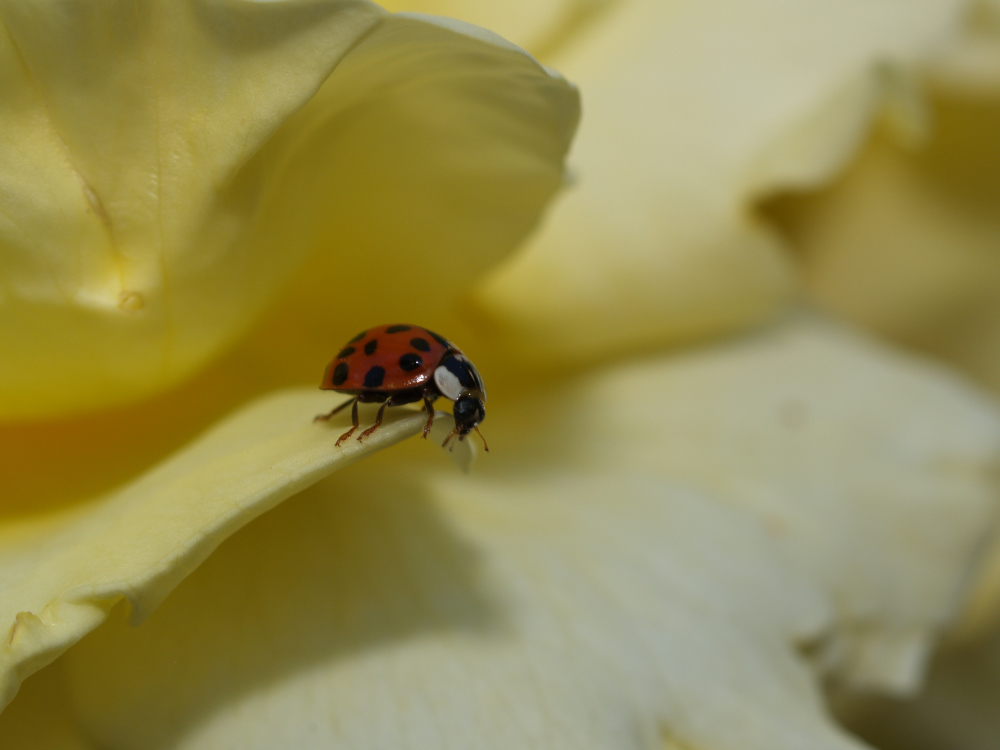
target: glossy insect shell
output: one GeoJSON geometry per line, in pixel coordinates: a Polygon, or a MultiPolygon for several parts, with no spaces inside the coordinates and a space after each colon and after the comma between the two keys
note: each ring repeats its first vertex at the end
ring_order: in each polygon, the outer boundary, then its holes
{"type": "Polygon", "coordinates": [[[411,389],[424,386],[433,379],[435,369],[449,353],[460,353],[459,349],[446,339],[422,327],[396,324],[367,329],[347,342],[327,367],[321,385],[322,389],[347,392],[391,392],[411,389]]]}

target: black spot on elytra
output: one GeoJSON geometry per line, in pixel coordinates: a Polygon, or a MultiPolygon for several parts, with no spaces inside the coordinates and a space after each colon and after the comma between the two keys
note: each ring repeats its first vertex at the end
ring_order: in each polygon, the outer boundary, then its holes
{"type": "Polygon", "coordinates": [[[366,336],[367,331],[363,331],[356,336],[348,341],[348,344],[352,344],[360,340],[366,336]]]}
{"type": "Polygon", "coordinates": [[[386,328],[385,331],[386,333],[391,334],[402,332],[410,330],[411,326],[405,325],[393,325],[386,328]]]}
{"type": "Polygon", "coordinates": [[[399,365],[403,371],[410,371],[420,367],[423,365],[423,360],[419,355],[412,353],[406,353],[399,358],[399,365]]]}
{"type": "Polygon", "coordinates": [[[428,330],[427,332],[441,345],[447,347],[451,346],[449,341],[443,337],[433,332],[428,330]]]}
{"type": "Polygon", "coordinates": [[[416,349],[423,352],[426,352],[430,350],[430,346],[428,341],[421,337],[418,337],[411,339],[410,344],[416,349]]]}
{"type": "Polygon", "coordinates": [[[381,386],[384,378],[385,372],[384,368],[377,366],[373,366],[366,373],[363,385],[364,388],[377,388],[381,386]]]}
{"type": "Polygon", "coordinates": [[[355,347],[349,346],[340,351],[337,355],[335,359],[341,359],[345,358],[349,356],[355,352],[355,347]]]}
{"type": "Polygon", "coordinates": [[[340,386],[346,381],[349,371],[349,365],[345,362],[340,362],[334,370],[332,378],[332,384],[335,386],[340,386]]]}
{"type": "Polygon", "coordinates": [[[365,354],[370,356],[376,351],[378,343],[378,339],[373,339],[364,345],[364,350],[365,354]]]}

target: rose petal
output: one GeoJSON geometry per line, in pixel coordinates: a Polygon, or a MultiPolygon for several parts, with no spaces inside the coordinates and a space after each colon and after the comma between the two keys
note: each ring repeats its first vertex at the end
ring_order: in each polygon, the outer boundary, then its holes
{"type": "MultiPolygon", "coordinates": [[[[322,235],[328,266],[347,256],[377,262],[391,274],[407,272],[397,258],[414,259],[413,268],[456,264],[414,256],[434,233],[452,233],[441,242],[448,249],[460,244],[471,269],[491,262],[526,232],[561,179],[561,160],[576,121],[576,92],[514,47],[486,34],[412,18],[390,16],[363,0],[216,3],[203,0],[178,10],[172,3],[29,3],[7,2],[0,11],[6,31],[0,36],[0,128],[5,134],[0,151],[0,330],[5,342],[0,384],[0,419],[22,419],[125,402],[170,387],[233,343],[278,293],[322,235]],[[490,238],[480,249],[468,243],[472,227],[490,238]],[[442,164],[444,142],[452,147],[453,162],[442,164]],[[438,222],[454,212],[467,223],[438,222]]],[[[332,276],[326,275],[320,293],[330,297],[332,276]]]]}
{"type": "Polygon", "coordinates": [[[368,3],[195,3],[179,8],[169,3],[145,3],[139,8],[121,2],[40,4],[5,2],[1,10],[5,32],[0,38],[3,146],[0,150],[0,246],[4,279],[0,307],[6,363],[0,376],[0,415],[19,418],[111,403],[158,390],[180,377],[235,337],[302,257],[295,247],[280,253],[245,242],[244,231],[260,197],[246,164],[291,113],[303,106],[343,56],[382,18],[378,8],[368,3]],[[232,272],[238,255],[241,272],[232,272]]]}
{"type": "Polygon", "coordinates": [[[830,178],[855,150],[885,98],[908,101],[899,72],[948,42],[958,25],[964,2],[856,2],[797,5],[779,1],[662,3],[651,1],[620,3],[582,31],[550,61],[577,81],[585,93],[585,117],[571,160],[578,179],[524,251],[502,267],[479,292],[476,302],[512,356],[526,356],[549,363],[588,361],[614,353],[704,336],[746,326],[772,314],[789,296],[793,280],[779,240],[750,210],[753,200],[782,187],[817,184],[830,178]]]}
{"type": "Polygon", "coordinates": [[[517,412],[491,426],[491,438],[503,451],[514,445],[526,461],[544,455],[544,464],[653,474],[702,487],[756,513],[773,525],[790,562],[822,585],[837,605],[838,628],[814,646],[820,666],[859,686],[902,692],[915,689],[936,633],[953,618],[990,527],[1000,493],[994,470],[1000,458],[1000,414],[992,400],[937,367],[888,351],[830,323],[800,319],[731,345],[597,374],[518,401],[517,412]],[[560,426],[559,430],[511,432],[531,418],[560,426]]]}
{"type": "Polygon", "coordinates": [[[0,528],[0,620],[6,633],[0,647],[0,706],[9,703],[23,678],[43,667],[107,618],[108,611],[120,600],[128,600],[132,622],[140,622],[192,569],[208,556],[223,539],[261,513],[315,481],[378,450],[421,431],[425,415],[405,412],[387,415],[387,423],[362,444],[352,438],[339,448],[333,445],[350,420],[347,412],[324,424],[312,424],[313,415],[330,409],[330,394],[308,391],[291,391],[250,405],[123,489],[61,513],[18,523],[9,521],[0,528]]]}
{"type": "Polygon", "coordinates": [[[307,211],[314,206],[312,222],[281,222],[282,239],[314,248],[279,306],[249,344],[280,369],[286,383],[315,378],[316,363],[327,361],[347,338],[370,325],[395,322],[414,323],[440,329],[453,338],[456,301],[466,295],[474,280],[515,246],[533,228],[543,207],[563,182],[563,160],[576,125],[580,106],[576,89],[521,51],[488,31],[447,19],[398,15],[372,33],[356,50],[358,64],[341,63],[344,87],[335,76],[294,120],[297,160],[291,167],[301,185],[277,207],[282,211],[307,211]],[[328,112],[360,97],[364,104],[341,116],[328,112]],[[335,162],[336,170],[313,167],[335,162]],[[383,52],[364,54],[370,46],[383,52]]]}
{"type": "Polygon", "coordinates": [[[182,750],[223,746],[372,747],[413,746],[599,748],[649,747],[659,735],[703,748],[854,748],[825,718],[808,668],[794,657],[792,643],[822,623],[826,609],[797,575],[774,558],[768,532],[757,519],[689,489],[639,476],[553,474],[524,482],[424,481],[420,472],[381,465],[371,474],[361,472],[313,488],[226,543],[138,630],[117,618],[72,650],[63,661],[73,714],[94,742],[122,748],[166,745],[182,750]]]}
{"type": "Polygon", "coordinates": [[[1000,241],[1000,101],[972,101],[940,94],[936,99],[934,135],[925,149],[905,150],[880,137],[874,141],[848,173],[831,188],[807,196],[785,196],[768,207],[789,234],[801,258],[806,288],[824,308],[890,337],[955,363],[1000,390],[1000,241]]]}
{"type": "Polygon", "coordinates": [[[953,45],[929,66],[929,72],[936,83],[947,90],[966,94],[996,96],[1000,91],[1000,2],[996,0],[980,0],[971,4],[964,32],[953,45]]]}
{"type": "Polygon", "coordinates": [[[571,12],[573,0],[509,0],[501,4],[486,1],[474,2],[467,0],[389,0],[380,4],[391,12],[413,11],[451,18],[457,18],[491,30],[521,46],[537,53],[537,43],[551,35],[553,29],[571,12]]]}
{"type": "Polygon", "coordinates": [[[515,401],[494,390],[490,456],[476,479],[376,459],[308,490],[225,543],[137,630],[118,615],[61,660],[70,722],[103,747],[382,747],[402,745],[480,747],[702,747],[707,749],[858,748],[827,720],[816,685],[820,675],[901,691],[912,687],[933,634],[949,616],[996,507],[998,490],[991,468],[1000,453],[1000,414],[960,380],[826,324],[804,320],[731,344],[542,385],[515,401]]]}
{"type": "Polygon", "coordinates": [[[389,0],[380,4],[394,12],[405,11],[418,12],[459,19],[493,30],[527,50],[544,61],[556,54],[565,46],[573,43],[575,36],[589,24],[600,22],[602,14],[611,9],[622,0],[508,0],[502,4],[483,0],[389,0]]]}
{"type": "MultiPolygon", "coordinates": [[[[872,141],[849,171],[830,188],[804,195],[784,195],[764,206],[788,234],[799,257],[805,285],[812,299],[826,309],[890,338],[953,363],[996,390],[1000,390],[1000,177],[1000,101],[997,86],[987,86],[990,75],[1000,81],[1000,57],[976,56],[976,70],[965,54],[972,48],[960,45],[946,75],[937,75],[933,107],[933,130],[922,148],[905,148],[883,134],[872,141]]],[[[992,564],[985,567],[961,626],[969,634],[992,624],[1000,611],[1000,537],[993,543],[992,564]]],[[[966,42],[983,52],[988,39],[1000,50],[1000,25],[984,3],[966,42]]]]}

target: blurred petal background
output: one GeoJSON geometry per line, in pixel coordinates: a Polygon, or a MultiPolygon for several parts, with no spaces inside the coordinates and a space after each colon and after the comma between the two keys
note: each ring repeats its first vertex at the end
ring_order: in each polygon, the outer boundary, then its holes
{"type": "Polygon", "coordinates": [[[495,3],[419,0],[386,4],[392,16],[365,2],[148,4],[0,5],[4,148],[0,154],[0,313],[3,503],[0,525],[0,604],[10,627],[0,659],[6,701],[28,677],[0,721],[9,747],[476,747],[861,748],[850,729],[880,748],[993,748],[1000,733],[990,708],[1000,689],[997,628],[1000,336],[1000,4],[934,0],[830,3],[606,0],[495,3]],[[464,476],[419,441],[365,457],[420,428],[404,409],[380,441],[339,454],[329,447],[338,430],[308,423],[331,402],[323,394],[277,387],[312,385],[339,344],[359,329],[397,319],[429,325],[460,342],[490,382],[489,455],[464,476]],[[564,175],[563,159],[578,123],[576,92],[554,69],[579,86],[584,110],[564,175]],[[235,408],[238,414],[198,439],[198,433],[235,408]]]}

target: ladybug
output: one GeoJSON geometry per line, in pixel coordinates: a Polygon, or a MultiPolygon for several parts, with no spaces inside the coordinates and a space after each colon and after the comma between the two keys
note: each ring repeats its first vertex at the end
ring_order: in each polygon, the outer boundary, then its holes
{"type": "Polygon", "coordinates": [[[454,402],[455,427],[443,442],[445,447],[456,434],[461,442],[472,429],[479,434],[487,451],[488,447],[477,426],[485,417],[486,391],[481,377],[474,366],[453,343],[428,329],[417,326],[396,324],[369,329],[350,339],[327,366],[320,388],[355,396],[324,415],[318,415],[314,421],[325,421],[352,403],[353,427],[337,439],[337,447],[359,428],[358,403],[382,403],[373,426],[365,430],[356,438],[360,441],[374,432],[381,425],[386,407],[422,401],[429,416],[422,432],[425,440],[434,421],[433,402],[442,396],[454,402]]]}

